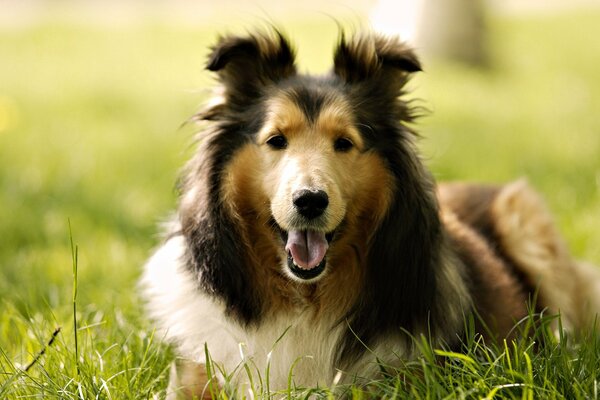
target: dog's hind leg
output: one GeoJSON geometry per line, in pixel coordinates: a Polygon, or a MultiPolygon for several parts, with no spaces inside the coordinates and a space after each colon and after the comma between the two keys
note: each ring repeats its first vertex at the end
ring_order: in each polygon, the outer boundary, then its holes
{"type": "Polygon", "coordinates": [[[574,266],[578,282],[578,295],[581,300],[580,308],[581,314],[581,322],[584,327],[593,327],[597,330],[600,330],[600,269],[599,267],[584,261],[577,261],[574,266]]]}
{"type": "Polygon", "coordinates": [[[588,264],[576,262],[571,256],[543,200],[523,179],[503,187],[495,197],[490,207],[495,232],[502,248],[508,257],[513,261],[515,266],[525,277],[531,286],[538,289],[538,302],[561,314],[563,324],[566,328],[579,330],[592,322],[595,314],[600,311],[600,270],[588,264]]]}

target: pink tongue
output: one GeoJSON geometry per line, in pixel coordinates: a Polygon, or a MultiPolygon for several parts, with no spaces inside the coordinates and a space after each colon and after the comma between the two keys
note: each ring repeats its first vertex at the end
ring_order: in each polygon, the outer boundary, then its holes
{"type": "Polygon", "coordinates": [[[292,231],[288,232],[288,238],[285,249],[290,252],[295,263],[302,269],[312,269],[321,263],[324,258],[328,248],[328,244],[324,233],[309,230],[307,231],[292,231]]]}

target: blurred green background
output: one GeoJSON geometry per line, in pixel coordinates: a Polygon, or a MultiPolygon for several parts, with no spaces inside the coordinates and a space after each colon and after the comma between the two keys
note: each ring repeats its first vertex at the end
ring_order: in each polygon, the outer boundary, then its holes
{"type": "MultiPolygon", "coordinates": [[[[157,243],[158,224],[176,207],[175,183],[181,166],[192,152],[193,126],[181,126],[207,98],[213,80],[203,69],[208,47],[220,33],[273,21],[287,31],[298,46],[301,70],[323,72],[328,68],[339,29],[334,19],[354,27],[361,25],[372,2],[362,1],[350,6],[332,5],[323,13],[318,2],[308,1],[299,13],[292,5],[240,6],[241,2],[218,6],[205,2],[179,2],[177,7],[91,2],[75,7],[75,2],[1,2],[0,8],[0,80],[0,311],[0,349],[10,363],[26,363],[57,325],[69,326],[72,278],[69,220],[79,252],[79,302],[84,321],[114,330],[123,318],[130,321],[126,332],[145,329],[135,282],[146,258],[157,243]]],[[[525,176],[546,198],[575,255],[600,264],[600,8],[587,6],[540,10],[491,10],[488,15],[488,67],[476,67],[446,60],[426,59],[424,72],[411,82],[411,97],[430,111],[416,123],[424,158],[438,179],[504,182],[525,176]]],[[[110,346],[110,334],[94,331],[89,337],[109,336],[106,346],[110,346]]]]}

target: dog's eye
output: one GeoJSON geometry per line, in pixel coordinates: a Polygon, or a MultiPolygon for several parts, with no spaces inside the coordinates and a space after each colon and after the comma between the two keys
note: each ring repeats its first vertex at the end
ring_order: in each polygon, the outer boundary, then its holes
{"type": "Polygon", "coordinates": [[[350,150],[354,145],[352,141],[346,138],[339,138],[335,140],[334,145],[334,149],[337,151],[342,152],[346,152],[350,150]]]}
{"type": "Polygon", "coordinates": [[[280,134],[278,134],[270,137],[266,142],[271,148],[279,150],[284,149],[286,148],[288,143],[286,137],[280,134]]]}

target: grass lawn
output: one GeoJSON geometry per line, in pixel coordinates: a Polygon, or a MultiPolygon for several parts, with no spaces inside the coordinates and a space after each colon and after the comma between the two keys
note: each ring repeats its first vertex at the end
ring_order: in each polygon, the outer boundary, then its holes
{"type": "MultiPolygon", "coordinates": [[[[142,264],[156,242],[157,223],[176,206],[176,173],[191,152],[191,127],[180,127],[204,99],[211,80],[203,70],[207,46],[217,35],[209,26],[192,27],[153,21],[109,28],[49,20],[22,28],[0,31],[0,399],[28,398],[141,399],[163,396],[172,354],[152,333],[151,324],[145,320],[135,286],[142,264]],[[73,253],[70,242],[69,223],[77,250],[77,352],[73,324],[73,253]],[[24,372],[53,336],[54,340],[37,361],[24,372]]],[[[600,114],[600,11],[541,16],[495,17],[490,21],[491,68],[477,69],[447,62],[431,62],[425,65],[426,72],[412,82],[413,95],[432,113],[419,121],[424,156],[438,179],[504,182],[522,176],[544,194],[576,256],[600,264],[600,114]]],[[[600,339],[593,335],[583,340],[558,342],[542,328],[530,339],[490,349],[477,342],[467,343],[464,354],[436,353],[450,362],[435,362],[435,351],[422,342],[424,357],[371,388],[352,388],[352,397],[425,398],[597,398],[600,369],[600,339]],[[543,335],[546,345],[534,345],[543,335]]],[[[304,58],[303,67],[322,70],[329,64],[337,26],[324,16],[314,21],[298,21],[288,24],[304,58]]],[[[303,399],[309,391],[297,390],[284,394],[303,399]]]]}

